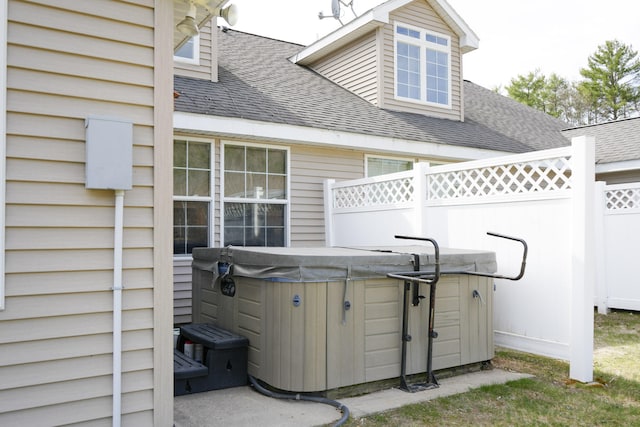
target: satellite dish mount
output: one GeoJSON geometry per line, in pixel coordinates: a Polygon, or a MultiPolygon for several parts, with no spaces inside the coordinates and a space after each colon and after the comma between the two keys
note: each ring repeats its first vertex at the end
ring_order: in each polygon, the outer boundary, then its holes
{"type": "Polygon", "coordinates": [[[324,15],[322,11],[318,14],[319,19],[333,18],[339,21],[341,25],[345,25],[344,24],[341,19],[341,4],[345,6],[350,8],[355,17],[357,18],[357,14],[355,12],[353,8],[353,0],[343,1],[345,0],[332,0],[331,9],[332,10],[331,15],[324,15]]]}

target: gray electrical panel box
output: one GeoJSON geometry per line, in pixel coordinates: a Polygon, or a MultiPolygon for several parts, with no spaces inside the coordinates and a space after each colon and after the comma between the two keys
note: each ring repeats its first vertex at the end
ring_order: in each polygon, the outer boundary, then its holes
{"type": "Polygon", "coordinates": [[[85,123],[86,131],[86,188],[95,189],[130,190],[132,186],[132,173],[133,125],[132,121],[115,118],[96,116],[88,116],[85,123]]]}

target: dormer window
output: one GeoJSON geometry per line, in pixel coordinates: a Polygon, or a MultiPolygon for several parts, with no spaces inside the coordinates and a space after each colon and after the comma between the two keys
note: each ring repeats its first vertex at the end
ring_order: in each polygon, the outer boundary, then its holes
{"type": "Polygon", "coordinates": [[[395,97],[399,99],[444,107],[451,108],[451,40],[449,36],[403,24],[395,23],[395,45],[396,49],[395,60],[395,97]]]}
{"type": "Polygon", "coordinates": [[[199,64],[199,35],[191,37],[174,52],[174,61],[192,64],[199,64]]]}

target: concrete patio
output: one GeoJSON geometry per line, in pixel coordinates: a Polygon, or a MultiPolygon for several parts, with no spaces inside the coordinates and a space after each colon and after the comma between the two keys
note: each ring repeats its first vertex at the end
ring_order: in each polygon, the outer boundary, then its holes
{"type": "MultiPolygon", "coordinates": [[[[306,426],[321,426],[337,422],[342,416],[338,410],[329,405],[310,402],[275,399],[262,395],[249,386],[245,386],[194,394],[174,397],[174,419],[175,427],[212,426],[259,426],[263,427],[306,426]]],[[[439,388],[413,393],[408,393],[396,388],[384,390],[357,397],[339,399],[340,402],[349,408],[352,418],[357,418],[389,410],[409,404],[428,401],[437,398],[462,393],[484,385],[501,384],[527,377],[528,375],[496,369],[475,372],[442,379],[439,388]]]]}

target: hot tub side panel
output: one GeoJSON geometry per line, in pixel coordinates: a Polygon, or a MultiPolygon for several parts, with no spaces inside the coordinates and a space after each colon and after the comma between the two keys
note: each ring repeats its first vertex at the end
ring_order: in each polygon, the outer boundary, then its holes
{"type": "MultiPolygon", "coordinates": [[[[404,286],[401,281],[383,278],[354,281],[329,283],[327,291],[327,388],[330,389],[398,377],[401,369],[401,339],[404,286]],[[349,302],[349,310],[344,309],[344,301],[349,302]]],[[[490,279],[461,275],[442,277],[436,288],[435,329],[439,336],[434,340],[433,365],[435,370],[450,368],[490,360],[493,356],[492,299],[492,284],[490,279]],[[482,299],[472,297],[475,289],[482,295],[482,299]]],[[[417,374],[426,372],[428,341],[428,304],[429,286],[421,285],[420,294],[426,296],[418,306],[413,306],[409,300],[409,333],[411,340],[407,345],[407,374],[417,374]]]]}
{"type": "Polygon", "coordinates": [[[278,389],[301,392],[326,390],[326,368],[327,364],[326,339],[326,327],[327,283],[274,282],[235,276],[236,294],[231,298],[220,293],[220,284],[215,282],[212,273],[194,270],[194,308],[194,323],[213,323],[249,339],[248,362],[248,373],[278,389]]]}

